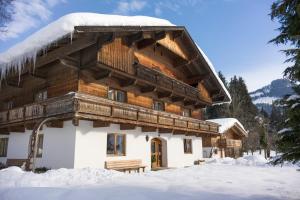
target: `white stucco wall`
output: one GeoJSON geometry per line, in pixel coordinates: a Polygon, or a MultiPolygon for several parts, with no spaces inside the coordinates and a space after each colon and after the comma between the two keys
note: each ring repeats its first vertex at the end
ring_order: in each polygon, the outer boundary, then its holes
{"type": "Polygon", "coordinates": [[[43,145],[43,153],[41,158],[37,158],[36,165],[38,167],[45,167],[53,169],[60,168],[74,168],[74,160],[75,140],[75,136],[76,128],[71,121],[66,121],[63,128],[49,128],[45,126],[41,132],[44,136],[43,145]]]}
{"type": "MultiPolygon", "coordinates": [[[[42,158],[37,158],[36,167],[46,167],[54,169],[63,167],[66,168],[80,168],[87,167],[104,168],[105,161],[125,159],[141,159],[144,165],[149,169],[151,168],[151,139],[158,138],[162,139],[163,163],[163,167],[182,167],[194,165],[194,161],[202,158],[202,140],[200,137],[168,134],[160,134],[157,132],[142,132],[140,126],[133,130],[121,130],[119,125],[112,123],[110,127],[98,128],[93,128],[92,122],[88,121],[80,120],[79,126],[74,127],[70,121],[64,122],[64,128],[49,128],[45,126],[41,132],[44,136],[43,145],[43,153],[42,158]],[[107,137],[107,133],[115,133],[126,134],[126,156],[110,156],[106,154],[107,137]],[[183,138],[192,139],[193,154],[184,154],[183,138]],[[148,134],[149,140],[145,141],[148,134]]],[[[25,133],[10,133],[9,138],[7,158],[16,159],[23,159],[27,158],[28,146],[29,139],[31,131],[27,129],[25,133]]]]}
{"type": "Polygon", "coordinates": [[[144,165],[146,165],[149,170],[151,166],[151,139],[155,138],[161,138],[163,141],[163,166],[172,167],[181,167],[193,165],[195,160],[202,158],[202,139],[199,137],[190,137],[182,135],[160,134],[160,137],[158,132],[148,132],[146,133],[142,132],[140,127],[138,127],[134,130],[120,130],[119,125],[113,123],[110,127],[100,128],[93,128],[92,122],[86,121],[80,121],[80,125],[76,129],[75,161],[74,168],[93,167],[103,168],[105,161],[128,159],[141,159],[144,165]],[[115,133],[126,134],[126,156],[110,156],[106,155],[106,151],[107,133],[115,133]],[[184,154],[183,138],[190,138],[193,142],[193,154],[184,154]],[[150,136],[147,142],[146,140],[146,135],[150,136]]]}

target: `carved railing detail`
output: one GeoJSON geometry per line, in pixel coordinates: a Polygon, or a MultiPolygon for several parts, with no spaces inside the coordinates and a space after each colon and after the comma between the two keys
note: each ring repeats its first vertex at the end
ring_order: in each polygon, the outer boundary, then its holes
{"type": "Polygon", "coordinates": [[[218,134],[218,125],[214,123],[198,120],[193,118],[185,117],[170,113],[159,111],[125,103],[116,102],[108,99],[80,93],[75,93],[67,95],[53,98],[21,107],[12,109],[8,111],[4,111],[0,112],[0,122],[1,126],[12,123],[48,117],[53,116],[70,119],[72,116],[86,119],[110,121],[113,123],[131,123],[143,126],[152,126],[160,128],[177,129],[186,132],[190,131],[213,133],[218,134]]]}

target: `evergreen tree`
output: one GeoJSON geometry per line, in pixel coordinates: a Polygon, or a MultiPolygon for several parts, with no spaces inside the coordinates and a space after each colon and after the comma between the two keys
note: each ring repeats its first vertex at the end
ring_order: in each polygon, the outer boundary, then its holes
{"type": "Polygon", "coordinates": [[[296,85],[294,88],[297,94],[290,97],[283,102],[284,105],[287,105],[287,118],[284,125],[285,129],[279,131],[278,149],[282,152],[281,156],[273,160],[273,163],[276,164],[282,163],[285,161],[289,161],[296,162],[300,160],[300,91],[300,85],[296,82],[300,81],[300,0],[277,0],[272,6],[270,15],[272,20],[277,19],[281,25],[278,30],[280,31],[279,35],[270,41],[276,44],[282,44],[291,46],[292,47],[283,51],[286,55],[288,57],[287,61],[292,65],[285,69],[285,74],[288,78],[296,83],[296,85]]]}

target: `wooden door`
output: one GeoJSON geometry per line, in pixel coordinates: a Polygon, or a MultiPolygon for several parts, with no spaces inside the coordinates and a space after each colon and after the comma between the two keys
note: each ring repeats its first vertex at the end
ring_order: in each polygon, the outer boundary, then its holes
{"type": "Polygon", "coordinates": [[[157,168],[162,166],[162,145],[161,140],[160,140],[156,138],[151,140],[151,168],[157,168]]]}

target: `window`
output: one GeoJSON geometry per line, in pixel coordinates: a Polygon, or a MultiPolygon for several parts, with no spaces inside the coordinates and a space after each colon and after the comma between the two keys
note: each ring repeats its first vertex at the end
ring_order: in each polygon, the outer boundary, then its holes
{"type": "Polygon", "coordinates": [[[182,116],[186,117],[190,117],[191,115],[191,110],[189,109],[184,109],[186,108],[182,109],[182,116]]]}
{"type": "Polygon", "coordinates": [[[160,101],[154,101],[153,104],[153,108],[154,110],[163,111],[165,110],[164,103],[160,101]]]}
{"type": "Polygon", "coordinates": [[[123,134],[108,134],[107,137],[107,155],[125,156],[125,135],[123,134]]]}
{"type": "Polygon", "coordinates": [[[37,102],[42,101],[47,99],[47,90],[42,90],[38,92],[37,92],[34,97],[34,100],[37,102]]]}
{"type": "Polygon", "coordinates": [[[122,102],[127,102],[127,99],[126,92],[119,90],[113,89],[109,89],[108,92],[108,99],[115,101],[122,102]]]}
{"type": "Polygon", "coordinates": [[[6,103],[7,107],[8,110],[13,108],[14,104],[15,103],[11,100],[12,101],[9,101],[6,103]]]}
{"type": "Polygon", "coordinates": [[[6,157],[7,155],[8,140],[8,138],[0,138],[0,157],[6,157]]]}
{"type": "Polygon", "coordinates": [[[191,154],[192,152],[192,139],[184,139],[184,153],[187,154],[191,154]]]}
{"type": "Polygon", "coordinates": [[[43,149],[43,141],[44,135],[43,134],[39,134],[38,136],[38,140],[37,147],[36,157],[42,157],[43,149]]]}

